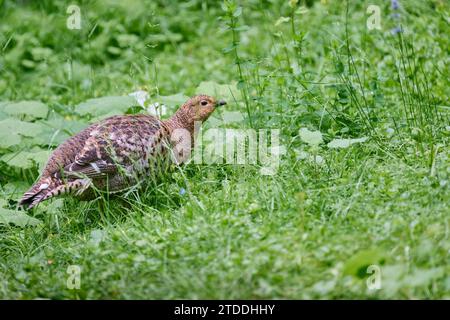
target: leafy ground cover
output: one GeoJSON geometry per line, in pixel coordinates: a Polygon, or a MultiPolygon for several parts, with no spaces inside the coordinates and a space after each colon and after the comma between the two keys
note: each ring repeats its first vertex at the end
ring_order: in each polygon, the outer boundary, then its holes
{"type": "MultiPolygon", "coordinates": [[[[79,1],[81,29],[67,28],[69,1],[43,1],[18,4],[12,1],[0,1],[0,297],[25,299],[168,298],[399,298],[450,298],[449,253],[450,202],[449,101],[449,5],[444,1],[334,1],[244,1],[240,2],[192,1],[168,4],[163,1],[79,1]],[[280,145],[270,149],[281,157],[274,175],[262,174],[261,164],[189,163],[153,184],[118,199],[99,199],[88,203],[64,198],[43,204],[31,212],[17,211],[17,199],[35,180],[53,148],[90,123],[114,114],[148,112],[168,116],[188,97],[196,93],[212,94],[229,102],[210,119],[203,128],[279,130],[280,145]],[[379,29],[368,28],[368,19],[375,18],[368,5],[379,6],[379,29]],[[79,289],[72,285],[74,265],[79,272],[79,289]]],[[[205,140],[206,151],[213,142],[205,140]]]]}

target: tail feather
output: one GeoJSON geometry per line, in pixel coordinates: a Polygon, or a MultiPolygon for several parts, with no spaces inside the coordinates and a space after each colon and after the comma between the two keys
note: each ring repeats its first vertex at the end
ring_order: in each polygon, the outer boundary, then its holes
{"type": "Polygon", "coordinates": [[[31,209],[39,203],[45,200],[45,199],[50,192],[59,183],[56,181],[48,178],[46,179],[41,179],[28,190],[19,201],[19,206],[27,209],[31,209]]]}
{"type": "Polygon", "coordinates": [[[20,200],[19,203],[20,206],[26,206],[32,202],[38,195],[42,193],[42,190],[36,192],[31,189],[25,193],[20,200]]]}
{"type": "Polygon", "coordinates": [[[79,195],[90,187],[90,179],[78,179],[65,183],[61,180],[48,180],[40,181],[33,186],[30,190],[26,192],[20,201],[19,205],[28,209],[30,209],[34,207],[40,203],[53,197],[73,193],[79,195]]]}
{"type": "Polygon", "coordinates": [[[24,203],[21,203],[22,207],[25,203],[27,206],[27,209],[30,209],[34,207],[41,202],[44,201],[45,197],[47,196],[48,192],[39,192],[39,193],[35,195],[26,202],[24,203]]]}

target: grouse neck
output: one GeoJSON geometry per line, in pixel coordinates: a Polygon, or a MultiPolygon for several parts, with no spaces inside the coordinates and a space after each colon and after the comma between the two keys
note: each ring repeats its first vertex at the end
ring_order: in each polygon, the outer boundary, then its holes
{"type": "Polygon", "coordinates": [[[188,130],[191,135],[192,136],[193,136],[195,127],[195,123],[194,121],[184,110],[180,109],[169,119],[165,121],[166,126],[168,127],[170,132],[172,132],[177,129],[183,129],[188,130]]]}

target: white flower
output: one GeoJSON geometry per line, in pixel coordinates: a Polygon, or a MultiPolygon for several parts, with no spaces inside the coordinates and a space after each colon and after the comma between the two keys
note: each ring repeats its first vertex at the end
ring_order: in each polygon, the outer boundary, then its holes
{"type": "Polygon", "coordinates": [[[147,112],[151,115],[161,117],[159,116],[163,116],[167,114],[167,107],[163,104],[161,104],[157,102],[155,102],[147,107],[147,112]]]}
{"type": "Polygon", "coordinates": [[[145,91],[141,90],[129,94],[129,96],[133,97],[140,106],[144,108],[145,106],[145,102],[149,97],[149,93],[145,91]]]}

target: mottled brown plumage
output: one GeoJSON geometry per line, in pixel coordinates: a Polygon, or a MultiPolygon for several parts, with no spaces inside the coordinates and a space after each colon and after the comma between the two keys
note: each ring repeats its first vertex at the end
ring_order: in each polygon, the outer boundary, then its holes
{"type": "Polygon", "coordinates": [[[169,119],[164,121],[149,115],[132,115],[114,116],[103,120],[90,126],[61,144],[51,155],[38,181],[24,195],[20,201],[21,206],[31,208],[43,201],[55,196],[70,194],[82,200],[90,200],[95,197],[95,189],[110,192],[117,192],[134,185],[152,174],[157,174],[161,168],[160,164],[167,163],[171,157],[176,161],[182,158],[182,153],[190,152],[194,136],[195,122],[204,122],[214,110],[217,105],[226,104],[222,101],[218,102],[213,98],[205,95],[199,95],[190,99],[169,119]]]}

